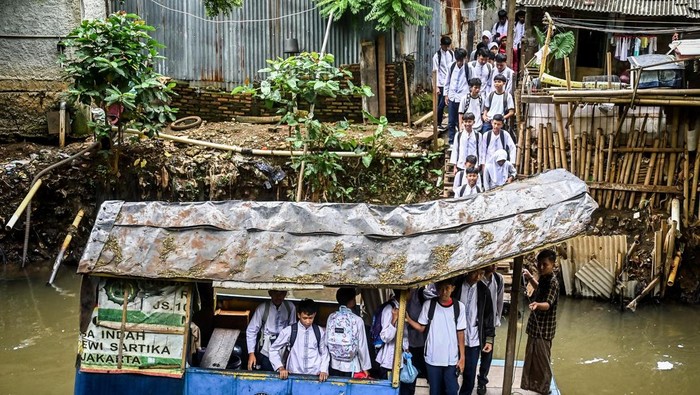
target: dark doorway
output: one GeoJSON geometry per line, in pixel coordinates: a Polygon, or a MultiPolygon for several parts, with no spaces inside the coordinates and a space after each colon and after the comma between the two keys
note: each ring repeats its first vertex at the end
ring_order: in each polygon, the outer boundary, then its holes
{"type": "Polygon", "coordinates": [[[577,57],[576,61],[578,67],[599,68],[604,68],[604,58],[606,33],[598,31],[588,30],[580,30],[578,35],[577,52],[577,57]]]}

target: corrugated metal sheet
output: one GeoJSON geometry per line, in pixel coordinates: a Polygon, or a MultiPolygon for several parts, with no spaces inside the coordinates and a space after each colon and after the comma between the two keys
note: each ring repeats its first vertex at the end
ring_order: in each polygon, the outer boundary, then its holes
{"type": "Polygon", "coordinates": [[[554,170],[466,199],[450,199],[396,207],[355,204],[233,201],[188,203],[107,201],[102,205],[79,265],[78,273],[147,278],[225,281],[229,280],[253,283],[270,282],[340,285],[409,286],[452,276],[574,237],[585,230],[597,205],[587,192],[587,185],[566,170],[554,170]]]}
{"type": "Polygon", "coordinates": [[[613,275],[616,273],[616,262],[618,253],[626,254],[628,248],[627,243],[627,237],[623,235],[614,235],[612,236],[585,236],[576,238],[568,242],[569,250],[569,276],[573,279],[574,289],[574,293],[586,297],[595,297],[596,293],[577,278],[575,278],[576,273],[593,258],[600,263],[603,268],[613,275]]]}
{"type": "Polygon", "coordinates": [[[426,89],[432,89],[432,58],[439,46],[440,37],[442,33],[442,16],[443,12],[440,6],[435,2],[431,0],[421,0],[421,4],[432,7],[433,13],[431,20],[429,20],[426,26],[422,27],[417,30],[417,37],[415,59],[414,83],[416,87],[420,86],[426,89]]]}
{"type": "MultiPolygon", "coordinates": [[[[256,71],[267,66],[265,60],[284,56],[282,46],[285,38],[297,37],[301,51],[320,51],[327,20],[321,17],[312,0],[289,1],[285,0],[271,0],[245,1],[243,7],[234,11],[231,15],[207,18],[201,1],[197,0],[126,0],[122,6],[111,1],[110,6],[139,14],[148,24],[157,28],[152,36],[166,46],[160,53],[167,58],[157,64],[157,71],[176,79],[188,81],[226,83],[228,87],[260,78],[256,71]],[[266,20],[296,14],[296,15],[270,21],[266,20]],[[241,24],[234,21],[248,21],[241,24]],[[214,22],[233,21],[225,23],[214,22]]],[[[364,37],[375,35],[374,29],[366,29],[360,24],[354,24],[344,20],[333,23],[327,51],[335,55],[337,65],[359,63],[359,42],[364,37]]]]}
{"type": "Polygon", "coordinates": [[[575,276],[595,293],[599,297],[607,299],[611,297],[615,282],[613,274],[603,267],[601,265],[597,260],[592,259],[581,268],[581,269],[576,272],[575,276]]]}
{"type": "Polygon", "coordinates": [[[652,17],[657,16],[670,16],[694,18],[700,18],[700,0],[518,0],[518,4],[525,7],[536,8],[546,8],[551,7],[605,13],[619,13],[625,15],[635,15],[652,17]]]}

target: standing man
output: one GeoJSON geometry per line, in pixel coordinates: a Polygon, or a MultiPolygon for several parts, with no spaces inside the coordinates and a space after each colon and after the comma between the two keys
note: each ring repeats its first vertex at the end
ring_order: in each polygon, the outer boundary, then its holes
{"type": "Polygon", "coordinates": [[[296,311],[294,305],[290,302],[285,300],[287,291],[271,290],[267,292],[270,296],[271,300],[261,304],[257,307],[246,330],[246,337],[248,353],[248,370],[258,369],[266,371],[274,371],[273,367],[269,359],[270,353],[270,346],[277,338],[282,329],[296,322],[296,311]]]}
{"type": "MultiPolygon", "coordinates": [[[[496,272],[496,264],[485,267],[484,277],[480,280],[489,288],[494,314],[494,328],[500,327],[501,323],[501,317],[503,309],[504,293],[504,280],[502,275],[496,272]]],[[[477,378],[477,394],[480,395],[486,394],[486,386],[489,381],[488,375],[493,357],[493,349],[488,352],[481,351],[479,374],[477,378]]]]}
{"type": "Polygon", "coordinates": [[[449,67],[447,81],[445,87],[445,102],[448,107],[448,139],[449,145],[453,143],[455,134],[457,130],[459,122],[459,109],[462,99],[469,94],[469,86],[468,81],[471,74],[469,65],[465,60],[467,55],[466,50],[459,48],[455,50],[455,62],[449,67]]]}
{"type": "Polygon", "coordinates": [[[536,280],[527,269],[522,270],[524,277],[535,289],[532,300],[528,307],[531,312],[528,322],[526,332],[528,336],[521,382],[521,389],[534,391],[544,395],[549,393],[552,379],[551,364],[551,347],[556,328],[556,310],[559,293],[559,283],[554,271],[556,259],[556,253],[552,250],[548,249],[540,252],[537,256],[537,265],[540,277],[536,280]]]}
{"type": "Polygon", "coordinates": [[[491,31],[491,33],[495,36],[497,32],[501,36],[508,36],[508,23],[507,10],[502,9],[497,12],[498,20],[494,25],[491,31]]]}
{"type": "Polygon", "coordinates": [[[488,95],[491,91],[491,86],[490,84],[492,77],[493,66],[488,63],[489,53],[487,49],[481,48],[476,54],[476,60],[469,63],[473,72],[471,77],[479,78],[481,81],[481,89],[482,94],[488,95]]]}
{"type": "Polygon", "coordinates": [[[517,74],[519,70],[520,53],[522,40],[525,34],[525,18],[526,14],[524,10],[519,10],[515,15],[516,19],[516,23],[514,27],[513,52],[513,69],[517,74]]]}
{"type": "Polygon", "coordinates": [[[438,107],[437,119],[438,127],[442,128],[443,115],[446,103],[444,99],[445,94],[444,89],[446,82],[449,68],[455,60],[454,52],[450,48],[451,44],[451,40],[448,36],[443,36],[440,41],[440,49],[435,54],[432,59],[433,65],[432,70],[437,71],[438,107]]]}

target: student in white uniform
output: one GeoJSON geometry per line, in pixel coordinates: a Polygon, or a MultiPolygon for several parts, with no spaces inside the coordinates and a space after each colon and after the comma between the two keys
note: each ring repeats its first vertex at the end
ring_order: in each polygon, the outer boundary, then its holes
{"type": "Polygon", "coordinates": [[[417,322],[407,316],[407,323],[419,332],[428,332],[426,336],[425,356],[427,373],[430,389],[430,395],[457,395],[458,387],[457,376],[464,370],[465,358],[464,354],[466,319],[465,306],[458,300],[453,300],[451,295],[455,288],[453,281],[449,279],[435,284],[439,296],[424,302],[421,313],[417,322]]]}
{"type": "Polygon", "coordinates": [[[491,124],[494,128],[484,133],[482,139],[482,144],[481,157],[479,162],[482,167],[491,162],[496,151],[503,149],[506,153],[506,159],[512,162],[516,162],[516,148],[512,138],[508,132],[502,130],[504,122],[502,114],[495,114],[491,124]]]}
{"type": "Polygon", "coordinates": [[[466,50],[459,48],[455,50],[455,61],[449,68],[447,82],[445,86],[445,98],[448,108],[448,134],[449,144],[452,144],[459,125],[459,107],[463,97],[469,94],[469,88],[468,81],[471,75],[471,71],[469,65],[465,60],[467,55],[466,50]]]}
{"type": "Polygon", "coordinates": [[[275,340],[282,329],[296,321],[296,313],[294,305],[290,302],[284,300],[287,294],[287,291],[277,291],[271,290],[267,292],[272,297],[270,301],[260,304],[256,309],[246,330],[246,340],[248,352],[248,370],[253,370],[254,366],[258,370],[273,371],[273,368],[269,360],[269,350],[270,346],[275,340]]]}
{"type": "MultiPolygon", "coordinates": [[[[494,328],[501,326],[501,315],[503,310],[504,296],[504,280],[502,275],[496,271],[496,265],[493,264],[486,267],[481,281],[488,287],[493,305],[494,319],[494,328]]],[[[477,378],[477,394],[483,389],[485,394],[486,385],[489,383],[488,375],[493,357],[493,349],[488,352],[481,351],[479,370],[477,378]]]]}
{"type": "Polygon", "coordinates": [[[493,70],[493,66],[488,63],[489,51],[483,48],[476,53],[477,59],[469,63],[471,67],[472,72],[471,76],[475,78],[479,78],[481,81],[481,88],[482,94],[486,94],[490,93],[491,89],[490,83],[491,79],[491,74],[493,70]]]}
{"type": "Polygon", "coordinates": [[[493,77],[493,90],[489,93],[485,94],[484,107],[482,121],[483,119],[484,125],[482,128],[482,133],[490,130],[493,126],[491,122],[495,115],[499,114],[503,116],[503,121],[508,122],[509,118],[513,117],[515,113],[515,104],[512,95],[505,90],[506,77],[500,74],[493,77]]]}
{"type": "Polygon", "coordinates": [[[483,96],[481,92],[481,79],[472,77],[468,82],[469,84],[469,93],[462,100],[458,111],[461,122],[459,130],[464,130],[464,114],[471,113],[475,115],[474,124],[473,122],[472,129],[476,132],[480,132],[483,124],[481,113],[483,112],[483,96]]]}
{"type": "Polygon", "coordinates": [[[447,79],[447,75],[449,68],[454,61],[454,51],[450,49],[451,43],[451,37],[443,36],[440,41],[440,47],[433,56],[432,63],[432,70],[437,72],[438,104],[438,108],[437,119],[438,127],[442,127],[445,106],[444,95],[445,93],[444,88],[447,79]]]}
{"type": "MultiPolygon", "coordinates": [[[[381,315],[381,320],[382,328],[379,336],[384,343],[377,352],[376,361],[379,365],[379,379],[388,379],[390,373],[392,373],[396,340],[398,313],[399,304],[396,298],[400,291],[394,289],[394,295],[388,304],[383,309],[381,315]]],[[[407,395],[415,392],[415,382],[410,384],[400,382],[399,395],[407,395]]],[[[409,346],[407,328],[405,325],[402,346],[403,351],[408,351],[409,346]]]]}
{"type": "Polygon", "coordinates": [[[283,329],[274,343],[270,346],[270,361],[274,370],[278,372],[280,379],[287,379],[289,373],[298,374],[314,375],[319,376],[319,381],[325,381],[328,376],[328,371],[322,371],[322,363],[326,350],[322,345],[325,334],[325,330],[314,323],[318,310],[318,303],[310,299],[304,299],[299,302],[297,310],[297,322],[283,329]],[[288,350],[287,361],[283,361],[284,354],[288,350]]]}
{"type": "Polygon", "coordinates": [[[488,190],[513,182],[516,175],[516,169],[510,162],[506,160],[506,154],[505,150],[497,150],[492,161],[487,164],[484,171],[484,186],[486,190],[488,190]]]}
{"type": "Polygon", "coordinates": [[[466,179],[459,187],[455,187],[455,198],[461,198],[477,194],[483,192],[483,190],[479,182],[480,178],[479,170],[475,167],[471,167],[464,170],[465,177],[466,179]]]}
{"type": "MultiPolygon", "coordinates": [[[[495,58],[495,64],[496,68],[493,74],[494,79],[498,74],[503,75],[506,79],[504,87],[504,91],[512,95],[513,93],[513,89],[514,71],[506,65],[507,60],[507,56],[504,54],[497,54],[495,58]]],[[[493,79],[491,83],[493,87],[495,85],[493,79]]]]}
{"type": "Polygon", "coordinates": [[[502,9],[497,12],[498,17],[498,21],[494,25],[491,31],[494,36],[497,32],[501,36],[508,36],[508,23],[507,10],[502,9]]]}
{"type": "Polygon", "coordinates": [[[463,115],[463,125],[464,129],[459,132],[455,137],[450,157],[449,163],[455,164],[454,171],[455,176],[459,171],[466,169],[466,157],[473,155],[478,159],[480,152],[480,146],[482,138],[480,134],[472,129],[476,117],[472,112],[468,112],[463,115]]]}
{"type": "Polygon", "coordinates": [[[333,313],[327,318],[326,335],[323,340],[323,347],[327,349],[322,365],[322,371],[328,372],[330,376],[349,377],[354,377],[355,373],[362,373],[362,377],[369,377],[369,369],[371,369],[371,358],[369,354],[364,322],[361,317],[357,316],[352,310],[356,304],[356,290],[352,288],[339,288],[336,293],[336,299],[340,306],[338,311],[333,313]]]}

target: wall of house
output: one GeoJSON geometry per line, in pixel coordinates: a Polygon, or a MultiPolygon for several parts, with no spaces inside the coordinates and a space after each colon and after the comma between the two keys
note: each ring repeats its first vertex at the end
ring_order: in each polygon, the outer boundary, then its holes
{"type": "MultiPolygon", "coordinates": [[[[216,87],[210,88],[198,86],[182,81],[177,84],[175,90],[178,95],[173,99],[172,106],[179,108],[179,117],[196,115],[207,121],[228,121],[237,116],[267,116],[275,114],[275,110],[267,109],[261,101],[254,98],[250,95],[233,95],[227,90],[222,90],[216,87]]],[[[406,114],[402,65],[399,63],[386,65],[386,82],[387,117],[390,121],[405,122],[406,114]]],[[[350,98],[323,99],[315,111],[315,117],[323,121],[338,121],[344,118],[358,122],[362,121],[362,104],[359,96],[350,98]]],[[[346,66],[353,74],[352,83],[360,85],[359,64],[346,66]]],[[[410,81],[413,70],[413,65],[409,63],[406,68],[410,81]]]]}
{"type": "Polygon", "coordinates": [[[4,109],[0,114],[0,139],[21,136],[41,136],[47,133],[46,111],[58,106],[59,93],[65,89],[65,84],[61,80],[61,70],[58,63],[59,49],[57,43],[81,22],[82,17],[96,17],[105,15],[105,2],[101,0],[24,0],[0,2],[0,107],[4,109]]]}

